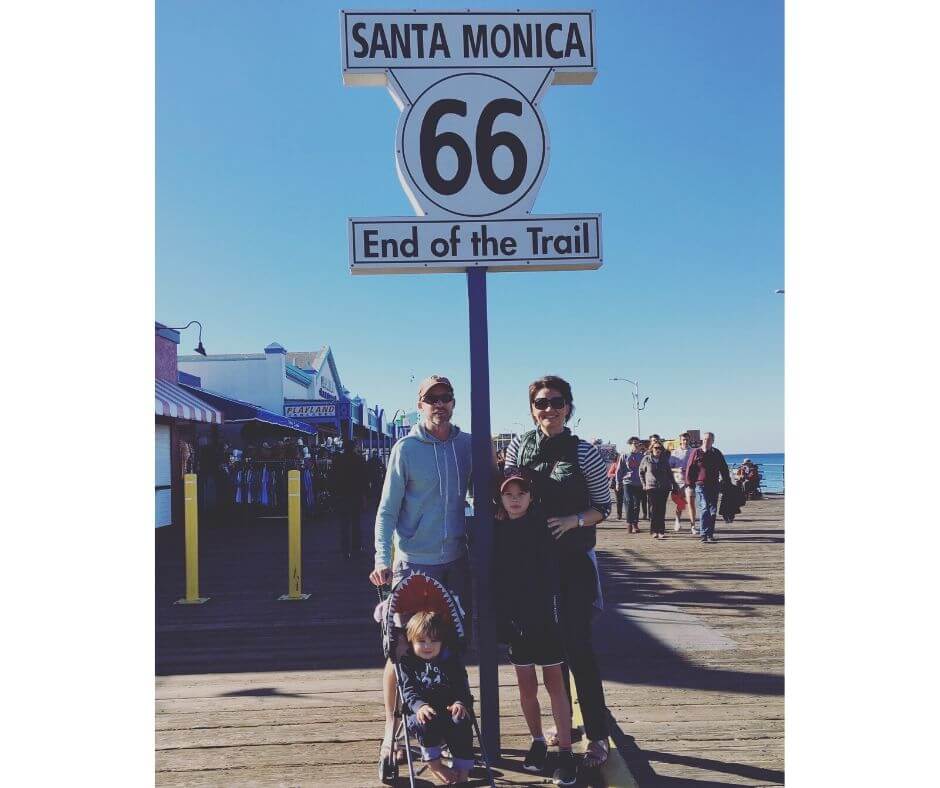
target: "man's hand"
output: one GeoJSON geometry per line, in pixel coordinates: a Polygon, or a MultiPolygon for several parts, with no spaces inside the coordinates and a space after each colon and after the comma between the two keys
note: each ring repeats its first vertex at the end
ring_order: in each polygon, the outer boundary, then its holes
{"type": "Polygon", "coordinates": [[[462,720],[467,717],[468,713],[464,705],[459,701],[457,701],[446,708],[451,714],[454,721],[462,720]]]}
{"type": "Polygon", "coordinates": [[[430,722],[432,718],[436,716],[436,711],[428,704],[426,704],[417,710],[415,715],[418,721],[423,724],[426,724],[430,722]]]}
{"type": "Polygon", "coordinates": [[[391,581],[392,573],[390,569],[386,567],[377,567],[369,574],[369,579],[372,584],[376,586],[379,586],[387,584],[391,581]]]}

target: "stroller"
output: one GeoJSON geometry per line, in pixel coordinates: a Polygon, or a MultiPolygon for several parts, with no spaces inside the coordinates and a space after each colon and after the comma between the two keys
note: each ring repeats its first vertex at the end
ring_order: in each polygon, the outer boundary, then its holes
{"type": "MultiPolygon", "coordinates": [[[[406,719],[410,711],[405,705],[401,689],[402,677],[399,661],[401,654],[400,645],[404,639],[404,627],[411,615],[420,611],[432,611],[440,614],[450,621],[456,634],[458,652],[465,648],[464,614],[457,597],[453,595],[438,581],[419,571],[402,579],[386,596],[384,592],[385,586],[379,587],[379,604],[376,608],[375,618],[381,624],[383,650],[385,657],[391,660],[395,669],[397,689],[393,743],[388,759],[383,759],[380,766],[380,779],[384,785],[397,785],[399,767],[395,755],[395,744],[403,745],[405,751],[411,788],[415,787],[415,771],[411,748],[411,739],[406,719]]],[[[495,788],[495,784],[476,718],[472,709],[468,708],[468,712],[481,752],[491,787],[495,788]]]]}

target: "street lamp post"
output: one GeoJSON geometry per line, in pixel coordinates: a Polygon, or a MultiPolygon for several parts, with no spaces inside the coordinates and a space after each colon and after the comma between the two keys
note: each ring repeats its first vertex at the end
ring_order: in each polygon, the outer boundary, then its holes
{"type": "Polygon", "coordinates": [[[638,382],[630,379],[617,377],[613,377],[609,380],[614,381],[628,382],[633,385],[634,389],[632,393],[633,397],[633,407],[636,412],[636,437],[642,438],[640,423],[640,411],[644,410],[649,399],[649,395],[644,398],[642,404],[640,402],[639,387],[638,382]]]}
{"type": "Polygon", "coordinates": [[[184,330],[195,324],[199,327],[199,331],[198,342],[195,352],[205,357],[207,355],[202,343],[201,335],[202,333],[202,326],[200,322],[196,320],[192,320],[184,326],[178,327],[173,327],[167,326],[166,328],[178,331],[184,330]]]}
{"type": "Polygon", "coordinates": [[[405,411],[399,407],[395,412],[391,420],[392,430],[392,434],[389,448],[397,442],[399,429],[398,421],[399,415],[404,415],[405,411]]]}

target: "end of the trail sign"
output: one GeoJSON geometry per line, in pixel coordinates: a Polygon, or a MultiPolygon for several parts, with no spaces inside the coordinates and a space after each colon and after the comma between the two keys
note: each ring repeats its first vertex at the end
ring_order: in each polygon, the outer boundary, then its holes
{"type": "MultiPolygon", "coordinates": [[[[475,479],[481,489],[489,488],[491,458],[486,272],[597,269],[603,264],[600,214],[537,215],[532,209],[549,164],[551,145],[540,101],[551,85],[591,85],[597,73],[595,12],[513,11],[364,12],[341,11],[342,73],[345,85],[385,86],[400,112],[394,145],[396,171],[417,217],[356,218],[348,219],[349,264],[352,275],[466,272],[470,337],[472,449],[475,479]]],[[[493,756],[499,758],[499,690],[495,626],[492,617],[481,616],[479,629],[481,741],[493,756]]],[[[490,573],[493,538],[493,503],[484,495],[478,498],[474,526],[478,560],[473,561],[481,611],[491,610],[495,604],[485,580],[490,573]]]]}
{"type": "Polygon", "coordinates": [[[593,12],[522,11],[500,12],[449,11],[433,12],[406,11],[396,12],[368,12],[342,11],[343,49],[343,78],[346,85],[385,85],[387,69],[446,69],[457,70],[554,68],[553,80],[557,84],[591,84],[596,74],[594,22],[593,12]]]}
{"type": "Polygon", "coordinates": [[[551,145],[540,101],[552,84],[589,85],[597,74],[595,16],[593,11],[505,11],[374,12],[340,11],[344,84],[385,86],[400,112],[395,139],[395,169],[417,217],[357,218],[348,221],[349,263],[352,274],[445,273],[483,268],[490,271],[597,269],[603,264],[600,214],[534,215],[534,204],[549,164],[551,145]]]}
{"type": "Polygon", "coordinates": [[[486,267],[488,271],[546,270],[586,270],[599,268],[602,263],[600,216],[596,214],[574,215],[528,216],[522,219],[503,218],[488,220],[410,219],[398,217],[349,219],[350,268],[353,274],[386,274],[464,272],[467,268],[486,267]]]}

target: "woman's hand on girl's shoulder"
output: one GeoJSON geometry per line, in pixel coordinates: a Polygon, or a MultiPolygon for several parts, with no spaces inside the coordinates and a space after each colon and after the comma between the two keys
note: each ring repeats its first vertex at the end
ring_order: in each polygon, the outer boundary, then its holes
{"type": "Polygon", "coordinates": [[[553,536],[558,539],[565,533],[578,527],[578,522],[576,514],[563,517],[552,517],[547,519],[548,526],[551,531],[553,536]]]}

